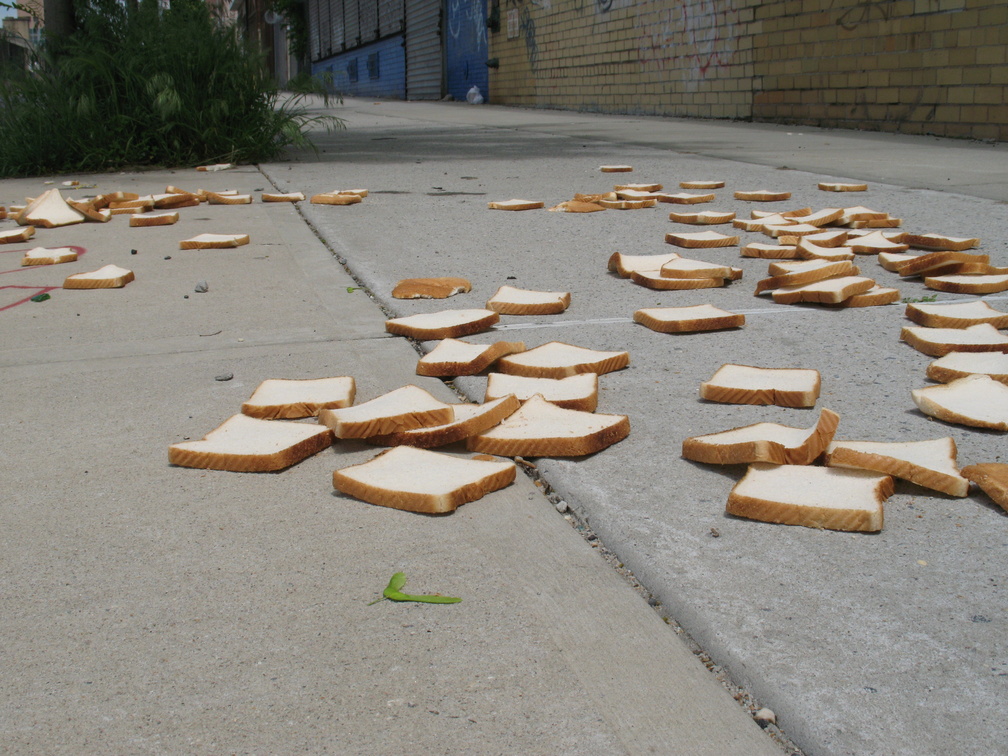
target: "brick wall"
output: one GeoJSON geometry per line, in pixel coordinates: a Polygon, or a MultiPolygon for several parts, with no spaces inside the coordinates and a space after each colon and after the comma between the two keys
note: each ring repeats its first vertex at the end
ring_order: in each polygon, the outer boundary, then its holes
{"type": "Polygon", "coordinates": [[[491,101],[515,105],[612,112],[761,120],[1008,140],[1008,4],[1003,0],[621,0],[501,0],[499,31],[490,34],[490,55],[498,59],[499,68],[490,72],[491,101]]]}

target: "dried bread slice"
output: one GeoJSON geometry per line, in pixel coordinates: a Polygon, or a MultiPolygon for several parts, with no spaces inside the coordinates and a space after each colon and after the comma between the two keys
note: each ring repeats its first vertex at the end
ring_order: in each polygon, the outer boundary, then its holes
{"type": "Polygon", "coordinates": [[[873,279],[859,276],[841,276],[800,286],[787,286],[773,290],[772,297],[775,302],[781,304],[813,303],[838,305],[858,294],[864,294],[877,285],[873,279]]]}
{"type": "Polygon", "coordinates": [[[943,251],[951,250],[960,251],[979,246],[980,240],[976,238],[953,237],[931,233],[926,234],[908,234],[904,240],[911,248],[928,250],[943,251]]]}
{"type": "Polygon", "coordinates": [[[679,258],[678,253],[670,253],[654,255],[626,255],[620,252],[615,252],[610,257],[608,263],[608,271],[617,273],[624,278],[630,278],[633,271],[657,273],[665,264],[679,258]]]}
{"type": "Polygon", "coordinates": [[[549,342],[533,349],[501,358],[497,363],[498,372],[529,377],[560,378],[572,375],[591,372],[600,375],[622,369],[629,365],[629,354],[625,351],[603,351],[593,350],[561,342],[549,342]]]}
{"type": "Polygon", "coordinates": [[[318,414],[318,422],[331,428],[336,438],[365,438],[376,435],[385,435],[411,429],[446,424],[455,419],[452,406],[438,400],[428,392],[416,386],[408,385],[382,395],[362,404],[333,409],[321,409],[318,414]]]}
{"type": "Polygon", "coordinates": [[[249,399],[241,406],[241,412],[248,416],[265,419],[297,419],[317,416],[320,410],[346,407],[353,404],[356,390],[354,378],[347,376],[313,379],[267,379],[260,384],[249,399]]]}
{"type": "Polygon", "coordinates": [[[516,468],[514,462],[499,460],[466,459],[407,446],[399,446],[383,452],[368,462],[333,471],[333,485],[336,490],[371,504],[409,511],[430,514],[445,514],[455,511],[460,505],[478,500],[489,493],[510,485],[516,478],[516,468]]]}
{"type": "Polygon", "coordinates": [[[791,198],[791,193],[786,191],[775,191],[764,189],[747,191],[738,191],[734,192],[734,197],[739,200],[748,201],[758,201],[763,202],[784,201],[791,198]]]}
{"type": "Polygon", "coordinates": [[[687,180],[679,182],[679,187],[685,189],[712,189],[723,188],[725,185],[725,181],[721,180],[687,180]]]}
{"type": "Polygon", "coordinates": [[[689,213],[672,212],[668,215],[670,220],[676,222],[695,225],[717,225],[730,223],[735,220],[736,215],[735,212],[722,212],[709,210],[689,213]]]}
{"type": "Polygon", "coordinates": [[[750,243],[741,249],[741,256],[744,257],[768,259],[796,259],[798,256],[796,245],[775,245],[760,243],[750,243]]]}
{"type": "Polygon", "coordinates": [[[457,294],[471,292],[471,284],[467,279],[456,277],[436,277],[432,278],[416,278],[400,280],[392,291],[392,297],[399,299],[444,299],[457,294]]]}
{"type": "Polygon", "coordinates": [[[564,312],[570,304],[571,296],[569,292],[533,291],[505,285],[500,287],[486,303],[486,308],[507,315],[543,315],[558,314],[564,312]]]}
{"type": "Polygon", "coordinates": [[[864,293],[856,294],[845,300],[840,303],[840,307],[851,307],[856,308],[860,307],[879,306],[894,304],[900,301],[900,294],[899,290],[887,287],[883,287],[876,285],[864,293]]]}
{"type": "Polygon", "coordinates": [[[731,515],[767,522],[843,531],[876,532],[883,528],[884,521],[883,504],[894,491],[893,479],[887,475],[880,475],[864,471],[800,465],[774,465],[755,463],[750,466],[746,474],[733,488],[729,496],[726,511],[731,515]]]}
{"type": "Polygon", "coordinates": [[[538,395],[525,402],[520,409],[494,428],[467,440],[468,450],[504,456],[543,457],[559,457],[582,456],[598,452],[626,438],[630,431],[629,418],[624,415],[609,415],[565,409],[547,401],[538,395]]]}
{"type": "Polygon", "coordinates": [[[686,233],[670,232],[665,235],[665,242],[684,248],[717,248],[737,245],[739,241],[739,236],[729,236],[712,231],[686,233]]]}
{"type": "Polygon", "coordinates": [[[724,277],[708,278],[679,278],[667,277],[655,272],[633,271],[630,276],[631,280],[639,285],[658,290],[690,290],[723,287],[729,279],[724,277]]]}
{"type": "Polygon", "coordinates": [[[660,270],[660,276],[668,278],[732,278],[732,268],[726,265],[688,258],[680,257],[663,265],[660,270]]]}
{"type": "Polygon", "coordinates": [[[577,200],[568,200],[549,208],[549,211],[557,212],[578,213],[589,213],[603,211],[607,209],[597,202],[592,202],[577,200]]]}
{"type": "Polygon", "coordinates": [[[943,383],[948,383],[952,381],[969,375],[982,374],[1002,383],[1008,385],[1008,354],[997,352],[951,352],[928,365],[926,374],[929,379],[943,383]]]}
{"type": "Polygon", "coordinates": [[[800,218],[802,224],[815,226],[820,228],[831,224],[837,221],[842,216],[844,212],[843,208],[825,208],[800,218]]]}
{"type": "Polygon", "coordinates": [[[525,351],[525,344],[521,342],[511,342],[499,341],[492,344],[472,344],[454,339],[448,338],[439,342],[437,346],[419,360],[416,369],[418,375],[437,377],[452,377],[464,375],[475,375],[488,368],[503,356],[525,351]]]}
{"type": "Polygon", "coordinates": [[[610,210],[630,210],[645,209],[655,207],[658,198],[651,198],[631,199],[627,199],[618,199],[612,200],[602,199],[598,201],[598,204],[605,209],[610,210]]]}
{"type": "Polygon", "coordinates": [[[828,247],[815,244],[809,241],[807,237],[796,237],[795,242],[797,249],[797,257],[808,260],[816,259],[833,261],[848,260],[853,260],[855,256],[853,251],[848,247],[844,246],[834,247],[828,247]]]}
{"type": "Polygon", "coordinates": [[[453,404],[454,418],[451,422],[441,425],[407,430],[396,433],[367,437],[366,442],[377,445],[394,446],[404,445],[423,448],[432,448],[462,441],[472,436],[486,431],[495,426],[519,409],[521,402],[513,395],[506,395],[480,404],[453,404]]]}
{"type": "Polygon", "coordinates": [[[359,194],[353,193],[329,192],[324,192],[312,196],[310,199],[311,204],[321,205],[340,206],[354,205],[362,202],[362,198],[359,194]]]}
{"type": "Polygon", "coordinates": [[[135,279],[134,272],[113,264],[109,264],[97,270],[68,276],[64,281],[63,289],[98,289],[121,288],[135,279]]]}
{"type": "Polygon", "coordinates": [[[987,375],[976,374],[954,380],[949,383],[912,390],[911,395],[918,408],[926,415],[951,423],[1002,431],[1008,431],[1008,386],[995,380],[987,375]]]}
{"type": "Polygon", "coordinates": [[[598,400],[598,375],[594,373],[584,373],[557,379],[551,378],[537,378],[497,373],[489,373],[484,401],[490,401],[508,395],[513,395],[523,402],[538,394],[546,400],[562,408],[594,413],[598,400]]]}
{"type": "Polygon", "coordinates": [[[948,303],[935,304],[927,303],[908,303],[905,310],[906,317],[923,326],[935,328],[964,328],[986,322],[998,329],[1008,328],[1008,313],[997,310],[981,299],[948,303]]]}
{"type": "Polygon", "coordinates": [[[646,308],[638,310],[634,313],[633,320],[656,332],[665,333],[692,333],[741,328],[745,323],[745,315],[726,311],[709,304],[703,304],[694,306],[678,307],[646,308]]]}
{"type": "Polygon", "coordinates": [[[777,224],[764,223],[760,229],[765,235],[775,238],[795,240],[808,236],[816,235],[820,233],[819,227],[803,223],[777,224]]]}
{"type": "Polygon", "coordinates": [[[623,164],[617,164],[615,165],[603,165],[599,167],[600,172],[609,173],[632,172],[633,168],[632,166],[623,164]]]}
{"type": "Polygon", "coordinates": [[[854,238],[848,238],[847,245],[855,254],[868,255],[878,254],[882,252],[897,253],[906,251],[910,245],[893,241],[888,238],[880,231],[870,234],[854,238]]]}
{"type": "Polygon", "coordinates": [[[68,198],[67,203],[70,207],[83,215],[87,221],[98,222],[104,223],[109,221],[112,215],[110,210],[96,208],[91,201],[76,201],[68,198]]]}
{"type": "Polygon", "coordinates": [[[262,420],[237,413],[201,440],[176,443],[169,447],[169,463],[185,467],[243,472],[271,472],[286,468],[332,445],[332,433],[326,428],[311,424],[280,420],[262,420]]]}
{"type": "Polygon", "coordinates": [[[839,415],[829,409],[823,409],[815,426],[809,429],[795,428],[774,423],[761,423],[712,434],[687,438],[683,441],[682,456],[693,461],[711,464],[744,464],[758,462],[777,464],[808,465],[815,461],[827,448],[834,436],[839,422],[839,415]]]}
{"type": "Polygon", "coordinates": [[[536,201],[520,199],[509,199],[511,200],[488,202],[488,209],[512,211],[517,211],[537,209],[543,208],[545,203],[542,201],[536,201]]]}
{"type": "Polygon", "coordinates": [[[708,401],[733,404],[774,405],[785,407],[813,407],[820,393],[821,381],[819,371],[812,369],[780,368],[764,368],[733,364],[725,364],[707,381],[700,384],[700,397],[708,401]]]}
{"type": "Polygon", "coordinates": [[[951,436],[933,440],[905,442],[834,441],[827,450],[825,464],[830,467],[868,470],[906,480],[917,485],[959,497],[968,495],[969,481],[961,475],[957,466],[957,447],[951,436]]]}
{"type": "Polygon", "coordinates": [[[35,226],[26,226],[22,228],[0,231],[0,244],[15,243],[26,241],[35,235],[35,226]]]}
{"type": "Polygon", "coordinates": [[[25,206],[21,211],[14,216],[14,220],[20,225],[24,226],[28,225],[52,228],[81,223],[85,221],[85,215],[69,206],[57,188],[53,188],[44,192],[25,206]]]}
{"type": "Polygon", "coordinates": [[[957,266],[964,263],[989,263],[989,255],[971,254],[959,251],[940,251],[920,255],[906,264],[901,266],[898,272],[901,277],[920,276],[925,277],[938,276],[946,274],[955,274],[957,266]]]}
{"type": "Polygon", "coordinates": [[[262,192],[261,197],[261,201],[265,203],[283,203],[281,202],[294,203],[305,200],[305,195],[301,192],[275,193],[262,192]]]}
{"type": "Polygon", "coordinates": [[[180,242],[178,247],[183,250],[194,249],[221,249],[234,248],[246,245],[250,243],[250,238],[248,234],[221,234],[205,233],[180,242]]]}
{"type": "Polygon", "coordinates": [[[793,266],[789,271],[771,276],[758,282],[755,292],[756,296],[763,292],[789,286],[801,286],[832,278],[851,275],[858,275],[859,269],[849,261],[808,260],[793,266]]]}
{"type": "Polygon", "coordinates": [[[39,247],[28,250],[25,252],[21,262],[21,266],[50,265],[76,261],[78,258],[78,252],[74,249],[70,247],[50,248],[43,248],[39,247]]]}
{"type": "Polygon", "coordinates": [[[164,212],[154,212],[135,214],[130,216],[129,223],[130,227],[145,227],[171,225],[178,222],[180,216],[177,211],[166,211],[164,212]]]}
{"type": "Polygon", "coordinates": [[[613,190],[615,192],[627,191],[650,192],[659,192],[664,188],[662,184],[658,183],[630,183],[628,184],[620,184],[614,185],[613,190]]]}
{"type": "Polygon", "coordinates": [[[851,183],[829,182],[819,182],[818,187],[821,191],[844,192],[856,192],[867,191],[868,185],[864,183],[851,183]]]}
{"type": "Polygon", "coordinates": [[[655,202],[647,206],[653,207],[657,202],[657,197],[660,192],[656,190],[650,190],[628,189],[619,189],[614,192],[618,199],[631,201],[646,200],[654,200],[655,202]]]}
{"type": "Polygon", "coordinates": [[[1001,275],[951,275],[928,277],[924,278],[924,283],[927,288],[939,291],[952,293],[981,295],[1001,292],[1008,290],[1008,274],[1001,275]]]}
{"type": "Polygon", "coordinates": [[[982,463],[965,467],[960,471],[967,479],[975,483],[997,504],[1004,510],[1008,512],[1008,464],[1002,463],[982,463]]]}
{"type": "Polygon", "coordinates": [[[919,253],[898,253],[880,252],[877,258],[880,265],[885,269],[889,271],[898,273],[902,267],[921,256],[919,253]]]}
{"type": "Polygon", "coordinates": [[[234,163],[217,163],[219,164],[198,165],[195,170],[202,172],[217,172],[226,170],[230,170],[236,167],[234,163]]]}
{"type": "Polygon", "coordinates": [[[226,194],[209,191],[205,192],[207,204],[216,205],[240,205],[253,203],[251,194],[226,194]]]}
{"type": "Polygon", "coordinates": [[[682,193],[662,193],[657,199],[662,202],[674,204],[700,204],[714,201],[717,196],[713,193],[696,194],[684,192],[682,193]]]}
{"type": "Polygon", "coordinates": [[[459,309],[420,314],[387,320],[384,327],[388,333],[410,337],[420,341],[450,338],[456,338],[481,332],[490,328],[499,321],[500,315],[495,311],[483,309],[459,309]]]}
{"type": "Polygon", "coordinates": [[[902,329],[900,339],[924,354],[936,357],[940,357],[954,351],[965,352],[1008,352],[1008,337],[1000,333],[997,328],[988,323],[983,323],[963,328],[931,328],[920,326],[907,326],[902,329]]]}

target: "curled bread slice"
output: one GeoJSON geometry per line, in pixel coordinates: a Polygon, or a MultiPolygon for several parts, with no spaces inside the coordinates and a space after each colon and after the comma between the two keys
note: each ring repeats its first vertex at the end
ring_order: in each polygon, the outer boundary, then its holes
{"type": "Polygon", "coordinates": [[[966,497],[969,489],[969,481],[961,475],[957,466],[957,450],[954,440],[950,437],[930,440],[909,442],[834,441],[826,452],[826,466],[866,470],[885,474],[911,482],[917,485],[959,497],[966,497]]]}
{"type": "Polygon", "coordinates": [[[265,203],[279,203],[283,202],[292,203],[300,202],[305,200],[305,195],[301,192],[275,193],[271,193],[263,192],[261,196],[261,201],[265,203]]]}
{"type": "Polygon", "coordinates": [[[488,209],[512,211],[530,210],[543,208],[545,203],[542,201],[536,201],[520,199],[509,199],[511,200],[488,202],[488,209]]]}
{"type": "Polygon", "coordinates": [[[663,333],[692,333],[741,328],[745,323],[745,315],[726,311],[709,304],[703,304],[694,306],[680,307],[650,308],[639,309],[634,313],[633,320],[652,330],[663,333]]]}
{"type": "Polygon", "coordinates": [[[590,412],[596,410],[598,398],[598,375],[594,373],[584,373],[557,379],[551,378],[535,378],[497,373],[489,373],[484,401],[489,401],[512,394],[520,401],[524,402],[538,394],[548,401],[562,408],[590,412]]]}
{"type": "Polygon", "coordinates": [[[778,274],[762,280],[757,283],[755,294],[788,286],[801,286],[836,277],[851,275],[856,275],[861,271],[849,261],[810,260],[795,265],[787,272],[778,274]]]}
{"type": "Polygon", "coordinates": [[[609,200],[603,199],[598,201],[598,204],[605,209],[610,210],[633,210],[651,208],[656,206],[657,198],[647,198],[645,199],[623,199],[609,200]]]}
{"type": "Polygon", "coordinates": [[[26,241],[35,235],[35,227],[30,225],[22,228],[0,231],[0,244],[17,243],[26,241]]]}
{"type": "Polygon", "coordinates": [[[861,221],[878,220],[883,220],[889,217],[888,212],[876,211],[863,206],[852,207],[844,208],[844,214],[836,221],[836,225],[840,225],[844,226],[861,221]]]}
{"type": "Polygon", "coordinates": [[[610,257],[608,263],[608,271],[617,273],[624,278],[629,278],[634,271],[658,273],[665,264],[679,258],[678,253],[672,253],[653,255],[626,255],[620,252],[615,252],[610,257]]]}
{"type": "Polygon", "coordinates": [[[77,261],[78,255],[76,250],[70,247],[50,248],[40,248],[29,249],[25,252],[21,262],[21,266],[50,265],[77,261]]]}
{"type": "Polygon", "coordinates": [[[171,225],[179,221],[179,213],[174,211],[170,212],[155,212],[135,214],[131,215],[129,222],[130,227],[143,227],[171,225]]]}
{"type": "Polygon", "coordinates": [[[919,253],[896,253],[880,252],[877,258],[880,265],[885,269],[889,271],[898,273],[900,269],[922,255],[919,253]]]}
{"type": "Polygon", "coordinates": [[[994,309],[986,302],[979,300],[971,300],[949,303],[936,304],[926,303],[908,303],[904,314],[910,319],[923,326],[937,328],[964,328],[978,324],[987,323],[999,329],[1008,328],[1008,313],[994,309]]]}
{"type": "Polygon", "coordinates": [[[179,247],[184,250],[193,249],[219,249],[234,248],[246,245],[250,243],[250,237],[246,234],[219,234],[205,233],[180,242],[179,247]]]}
{"type": "Polygon", "coordinates": [[[524,403],[520,409],[494,428],[467,440],[469,450],[502,456],[557,457],[582,456],[598,452],[626,438],[630,431],[629,418],[624,415],[610,415],[564,409],[537,395],[524,403]]]}
{"type": "Polygon", "coordinates": [[[855,256],[853,251],[848,247],[844,246],[834,247],[828,247],[811,242],[808,237],[796,237],[795,243],[797,247],[797,256],[802,259],[822,259],[834,261],[843,260],[853,260],[855,256]]]}
{"type": "Polygon", "coordinates": [[[881,306],[894,304],[900,301],[900,294],[899,290],[887,287],[883,287],[876,285],[864,293],[856,294],[841,302],[839,306],[858,308],[858,307],[881,306]]]}
{"type": "Polygon", "coordinates": [[[111,211],[107,209],[100,209],[95,207],[91,201],[75,201],[68,198],[67,204],[72,208],[83,215],[87,221],[98,222],[102,223],[107,222],[111,219],[111,211]]]}
{"type": "Polygon", "coordinates": [[[884,522],[883,504],[894,491],[893,478],[865,471],[801,465],[771,465],[756,462],[750,466],[746,474],[733,488],[729,496],[726,511],[731,515],[767,522],[843,531],[876,532],[882,530],[884,522]]]}
{"type": "Polygon", "coordinates": [[[713,193],[696,194],[684,192],[682,193],[663,193],[658,196],[658,200],[662,202],[674,204],[700,204],[714,201],[717,196],[713,193]]]}
{"type": "Polygon", "coordinates": [[[597,202],[591,202],[576,200],[568,200],[549,208],[549,210],[554,212],[581,213],[589,213],[603,211],[607,209],[597,202]]]}
{"type": "Polygon", "coordinates": [[[997,352],[952,352],[934,361],[928,367],[926,373],[927,377],[935,381],[946,383],[971,375],[981,374],[986,375],[999,382],[1008,385],[1008,354],[997,352]]]}
{"type": "Polygon", "coordinates": [[[660,271],[661,276],[669,278],[732,278],[732,270],[730,266],[699,260],[680,257],[663,265],[660,271]]]}
{"type": "Polygon", "coordinates": [[[924,278],[924,283],[927,288],[938,291],[953,293],[982,295],[1001,292],[1008,290],[1008,274],[1002,275],[951,275],[928,277],[924,278]]]}
{"type": "Polygon", "coordinates": [[[251,194],[225,194],[208,191],[205,192],[207,204],[216,205],[240,205],[253,203],[251,194]]]}
{"type": "Polygon", "coordinates": [[[899,268],[900,277],[920,276],[925,277],[938,276],[946,274],[955,274],[958,266],[965,263],[989,263],[989,255],[971,254],[959,251],[940,251],[919,255],[899,268]]]}
{"type": "Polygon", "coordinates": [[[725,181],[721,180],[685,180],[680,182],[679,183],[679,187],[685,189],[712,189],[723,188],[725,185],[725,181]]]}
{"type": "Polygon", "coordinates": [[[838,305],[856,295],[866,293],[877,285],[873,279],[857,276],[842,276],[799,286],[788,286],[775,289],[772,293],[772,297],[775,302],[781,304],[813,303],[838,305]]]}
{"type": "Polygon", "coordinates": [[[437,377],[451,377],[465,375],[475,375],[490,367],[499,359],[507,355],[525,351],[525,343],[497,341],[492,344],[473,344],[449,338],[440,341],[436,347],[418,361],[416,371],[418,375],[437,377]]]}
{"type": "Polygon", "coordinates": [[[210,164],[197,166],[195,170],[202,172],[217,172],[226,170],[230,170],[236,167],[234,163],[220,163],[216,164],[210,164]]]}
{"type": "Polygon", "coordinates": [[[912,390],[911,395],[916,405],[924,414],[952,423],[1001,431],[1008,431],[1008,386],[993,379],[987,375],[976,374],[954,380],[949,383],[912,390]]]}
{"type": "Polygon", "coordinates": [[[689,460],[711,464],[744,464],[756,462],[779,464],[808,465],[815,461],[826,449],[833,438],[839,423],[839,415],[827,409],[823,409],[815,426],[810,429],[795,428],[773,423],[761,423],[712,434],[688,438],[683,442],[682,456],[689,460]]]}
{"type": "Polygon", "coordinates": [[[686,233],[670,232],[665,235],[665,242],[684,248],[717,248],[737,245],[739,241],[739,236],[729,236],[712,231],[686,233]]]}
{"type": "Polygon", "coordinates": [[[813,407],[818,398],[821,384],[819,371],[812,369],[777,368],[763,368],[733,364],[725,364],[715,372],[711,378],[700,385],[700,398],[710,401],[733,404],[774,405],[785,407],[813,407]]]}
{"type": "Polygon", "coordinates": [[[310,198],[310,203],[318,205],[343,206],[358,204],[362,202],[362,198],[359,194],[332,192],[327,193],[321,193],[314,195],[310,198]]]}
{"type": "Polygon", "coordinates": [[[280,420],[263,420],[240,414],[231,417],[220,426],[206,435],[202,440],[177,443],[169,446],[169,463],[185,467],[243,472],[271,472],[286,468],[330,446],[332,442],[332,434],[328,429],[317,425],[280,420]]]}
{"type": "Polygon", "coordinates": [[[452,406],[438,400],[426,391],[416,386],[408,385],[361,404],[333,409],[321,409],[318,414],[318,422],[331,428],[336,438],[366,438],[370,436],[391,434],[411,429],[446,424],[455,419],[452,406]]]}
{"type": "Polygon", "coordinates": [[[336,490],[371,504],[403,510],[429,514],[443,514],[452,512],[463,504],[478,500],[489,493],[510,485],[517,475],[514,462],[498,460],[465,459],[441,453],[405,446],[399,446],[383,452],[368,462],[333,471],[333,485],[336,490]]]}
{"type": "Polygon", "coordinates": [[[843,208],[824,208],[801,218],[801,223],[818,227],[828,226],[838,220],[843,214],[843,208]]]}
{"type": "Polygon", "coordinates": [[[514,395],[506,395],[480,404],[453,404],[454,418],[451,422],[441,425],[412,429],[385,435],[371,436],[366,439],[368,443],[385,446],[405,445],[423,448],[437,447],[461,441],[490,429],[518,410],[521,403],[514,395]]]}
{"type": "Polygon", "coordinates": [[[998,329],[988,323],[982,323],[964,328],[931,328],[920,326],[907,326],[902,329],[900,339],[925,354],[939,358],[951,352],[1008,352],[1008,337],[1000,333],[998,329]]]}
{"type": "Polygon", "coordinates": [[[965,467],[961,471],[964,477],[975,483],[996,503],[1004,510],[1008,512],[1008,464],[1002,463],[982,463],[965,467]]]}
{"type": "Polygon", "coordinates": [[[622,369],[629,365],[629,354],[625,351],[597,351],[560,342],[549,342],[533,349],[501,358],[497,363],[497,370],[502,373],[529,377],[560,378],[581,373],[595,373],[600,375],[622,369]]]}
{"type": "Polygon", "coordinates": [[[159,209],[181,209],[181,208],[198,206],[202,201],[200,197],[194,194],[186,192],[173,192],[153,195],[154,203],[154,208],[159,209]]]}
{"type": "Polygon", "coordinates": [[[769,259],[796,259],[798,256],[796,245],[775,245],[760,243],[750,243],[741,249],[741,257],[769,259]]]}
{"type": "Polygon", "coordinates": [[[508,315],[541,315],[558,314],[564,312],[570,304],[571,297],[569,292],[536,291],[521,289],[505,285],[500,287],[497,291],[486,303],[487,309],[508,315]]]}
{"type": "Polygon", "coordinates": [[[268,379],[262,382],[241,408],[242,414],[263,419],[297,419],[317,416],[320,410],[346,407],[352,405],[355,397],[355,381],[351,376],[294,380],[288,379],[268,379]]]}
{"type": "Polygon", "coordinates": [[[459,309],[420,314],[387,320],[385,324],[386,331],[391,334],[406,336],[420,341],[449,338],[456,338],[481,332],[490,328],[499,321],[499,312],[483,309],[459,309]]]}
{"type": "Polygon", "coordinates": [[[734,192],[734,197],[739,200],[748,201],[756,201],[765,202],[784,201],[791,198],[791,193],[786,191],[775,191],[763,189],[748,191],[738,191],[734,192]]]}
{"type": "Polygon", "coordinates": [[[68,276],[64,281],[63,289],[98,289],[121,288],[135,279],[134,272],[113,264],[109,264],[97,270],[68,276]]]}
{"type": "Polygon", "coordinates": [[[855,254],[869,255],[878,254],[882,252],[897,253],[906,251],[910,245],[895,242],[889,239],[881,232],[875,233],[848,239],[847,244],[855,254]]]}
{"type": "Polygon", "coordinates": [[[27,204],[24,209],[14,216],[15,221],[20,225],[27,225],[51,228],[82,223],[85,219],[85,215],[67,204],[58,189],[54,188],[45,192],[27,204]]]}
{"type": "Polygon", "coordinates": [[[864,183],[850,183],[828,182],[819,182],[818,187],[821,191],[844,192],[858,192],[867,191],[868,185],[864,183]]]}
{"type": "Polygon", "coordinates": [[[981,241],[977,238],[952,237],[933,233],[926,234],[908,234],[904,241],[912,248],[939,251],[954,250],[959,251],[977,247],[981,241]]]}
{"type": "Polygon", "coordinates": [[[444,299],[457,294],[471,292],[471,284],[467,279],[455,277],[437,277],[433,278],[416,278],[400,280],[392,291],[392,297],[399,299],[444,299]]]}
{"type": "Polygon", "coordinates": [[[817,235],[820,231],[819,227],[801,223],[792,223],[790,224],[763,224],[760,230],[766,235],[774,238],[787,239],[793,243],[798,239],[808,236],[817,235]]]}
{"type": "Polygon", "coordinates": [[[654,200],[655,202],[647,206],[652,207],[656,204],[659,191],[653,191],[634,189],[619,189],[614,192],[619,200],[625,200],[633,201],[644,200],[654,200]]]}

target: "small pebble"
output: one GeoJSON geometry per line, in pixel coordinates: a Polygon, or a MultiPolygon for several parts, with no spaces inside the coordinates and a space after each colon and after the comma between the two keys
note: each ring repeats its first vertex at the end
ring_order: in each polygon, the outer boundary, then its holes
{"type": "Polygon", "coordinates": [[[770,724],[776,724],[776,714],[770,709],[764,707],[755,712],[753,716],[755,720],[762,728],[770,724]]]}
{"type": "Polygon", "coordinates": [[[189,299],[189,296],[188,295],[184,295],[183,299],[189,299]]]}
{"type": "Polygon", "coordinates": [[[559,500],[555,506],[557,511],[562,514],[568,511],[568,504],[563,500],[559,500]]]}
{"type": "Polygon", "coordinates": [[[215,376],[215,380],[221,382],[229,381],[233,379],[233,373],[225,373],[220,375],[215,376]]]}
{"type": "Polygon", "coordinates": [[[166,256],[165,255],[164,260],[170,260],[172,259],[171,256],[166,256]]]}
{"type": "Polygon", "coordinates": [[[197,293],[204,293],[208,291],[209,287],[207,281],[199,281],[196,285],[194,291],[197,293]]]}
{"type": "Polygon", "coordinates": [[[714,527],[710,527],[710,533],[711,537],[716,538],[720,537],[720,533],[718,529],[714,527]]]}

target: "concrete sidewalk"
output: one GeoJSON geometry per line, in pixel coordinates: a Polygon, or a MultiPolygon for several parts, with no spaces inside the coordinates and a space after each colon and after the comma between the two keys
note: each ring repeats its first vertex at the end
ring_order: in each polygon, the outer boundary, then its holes
{"type": "MultiPolygon", "coordinates": [[[[374,448],[345,442],[280,474],[241,474],[174,468],[166,464],[169,443],[203,436],[232,414],[264,378],[353,375],[360,401],[412,382],[449,401],[458,398],[444,383],[415,376],[416,351],[404,340],[384,334],[384,316],[292,206],[260,204],[257,193],[272,186],[255,167],[216,174],[175,171],[76,177],[89,187],[67,191],[75,195],[112,191],[159,192],[167,185],[253,192],[255,205],[184,208],[177,226],[129,229],[127,219],[40,231],[30,244],[0,246],[0,376],[4,411],[0,421],[0,593],[3,609],[0,619],[0,751],[15,753],[159,753],[772,754],[781,752],[637,592],[618,576],[527,478],[447,517],[426,517],[367,505],[332,492],[331,471],[370,458],[374,448]],[[131,268],[137,279],[119,291],[51,291],[48,302],[23,301],[31,294],[108,263],[131,268]],[[458,606],[370,603],[398,570],[407,572],[410,590],[462,596],[458,606]],[[65,244],[85,249],[77,263],[21,269],[22,249],[65,244]],[[178,241],[203,232],[251,234],[252,244],[235,250],[179,251],[178,241]]],[[[40,179],[0,181],[0,204],[16,203],[49,187],[40,179]]],[[[345,239],[326,233],[326,242],[342,255],[345,239]]]]}

